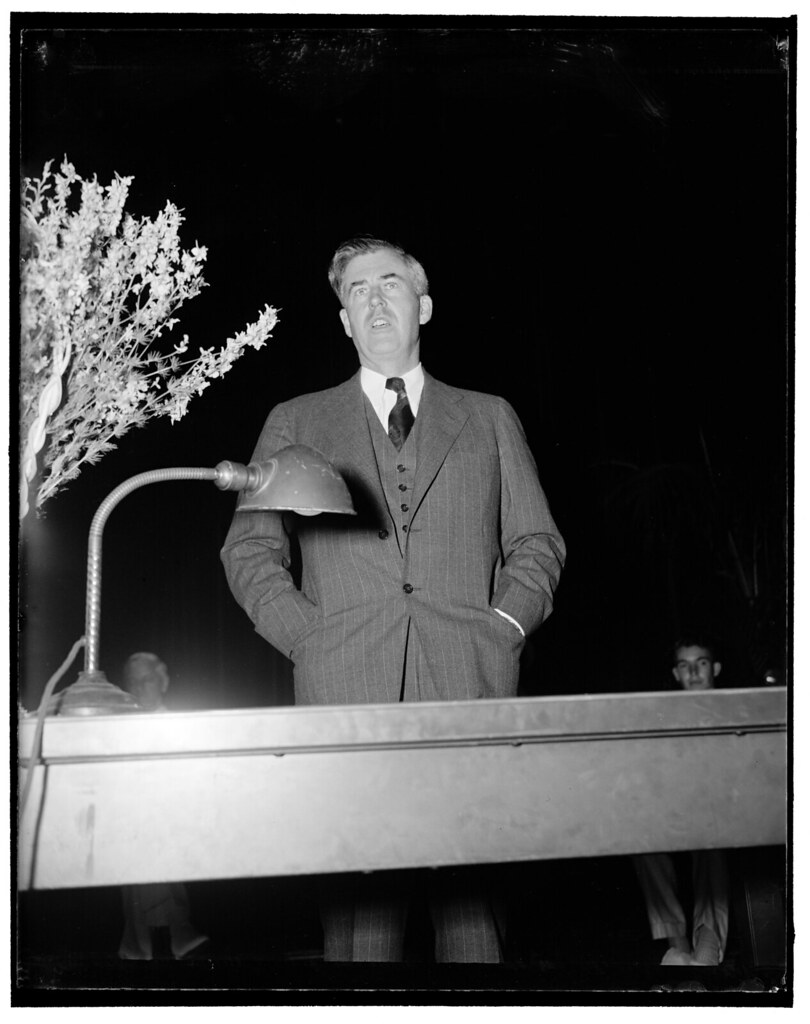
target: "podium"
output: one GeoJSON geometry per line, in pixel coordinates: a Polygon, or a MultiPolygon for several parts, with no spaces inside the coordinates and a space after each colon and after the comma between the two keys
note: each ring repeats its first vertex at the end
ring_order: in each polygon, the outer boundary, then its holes
{"type": "MultiPolygon", "coordinates": [[[[787,704],[785,688],[527,698],[415,704],[256,708],[215,711],[48,718],[18,837],[18,888],[26,890],[237,878],[568,858],[712,848],[772,846],[785,843],[787,826],[787,704]]],[[[20,774],[24,779],[35,730],[34,716],[24,716],[19,725],[20,774]]]]}

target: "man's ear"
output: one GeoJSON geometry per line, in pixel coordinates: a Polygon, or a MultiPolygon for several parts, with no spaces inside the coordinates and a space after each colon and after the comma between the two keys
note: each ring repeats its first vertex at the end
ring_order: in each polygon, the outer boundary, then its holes
{"type": "Polygon", "coordinates": [[[676,682],[680,683],[680,676],[679,676],[677,668],[674,667],[671,669],[673,677],[674,678],[676,682]]]}
{"type": "Polygon", "coordinates": [[[433,306],[432,300],[429,295],[424,295],[419,298],[420,310],[419,321],[420,325],[426,323],[431,319],[433,306]]]}
{"type": "Polygon", "coordinates": [[[714,677],[717,677],[720,673],[722,669],[722,664],[719,662],[713,662],[713,669],[714,677]]]}
{"type": "Polygon", "coordinates": [[[351,338],[352,336],[351,326],[349,320],[348,315],[345,308],[341,308],[339,315],[345,331],[346,335],[351,338]]]}

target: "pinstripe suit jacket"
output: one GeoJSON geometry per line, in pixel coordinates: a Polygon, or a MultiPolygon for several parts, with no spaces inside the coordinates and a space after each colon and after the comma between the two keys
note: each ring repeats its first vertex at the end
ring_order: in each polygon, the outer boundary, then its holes
{"type": "Polygon", "coordinates": [[[448,387],[427,374],[415,425],[416,469],[407,534],[397,528],[400,510],[393,508],[377,464],[371,430],[382,429],[362,390],[359,371],[345,384],[279,404],[269,415],[252,457],[259,462],[288,444],[306,444],[322,452],[345,478],[359,516],[282,517],[279,513],[236,513],[221,553],[230,587],[260,635],[293,660],[296,704],[388,703],[399,700],[408,623],[419,637],[422,664],[431,676],[431,692],[439,700],[514,696],[523,636],[493,609],[500,609],[519,622],[528,636],[549,614],[565,555],[564,543],[552,519],[522,427],[510,405],[501,398],[448,387]],[[290,528],[298,533],[302,563],[301,585],[298,590],[290,574],[290,528]]]}

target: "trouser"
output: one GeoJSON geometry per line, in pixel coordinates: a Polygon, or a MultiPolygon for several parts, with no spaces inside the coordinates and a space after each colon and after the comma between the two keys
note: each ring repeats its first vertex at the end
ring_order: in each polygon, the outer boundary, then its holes
{"type": "Polygon", "coordinates": [[[435,959],[437,963],[502,963],[503,914],[500,907],[490,896],[476,873],[463,869],[440,869],[414,872],[383,872],[372,875],[353,874],[331,878],[323,883],[320,911],[324,934],[324,961],[399,962],[403,960],[405,931],[409,908],[414,892],[424,892],[435,934],[435,959]]]}
{"type": "MultiPolygon", "coordinates": [[[[412,887],[425,894],[435,934],[435,959],[437,963],[500,963],[503,959],[504,912],[501,905],[490,897],[478,870],[444,868],[435,870],[379,872],[371,875],[348,874],[329,881],[322,889],[320,913],[324,934],[324,961],[399,962],[403,960],[405,931],[411,898],[409,891],[412,887]]],[[[415,624],[410,618],[406,627],[400,696],[401,703],[438,699],[415,624]]]]}
{"type": "Polygon", "coordinates": [[[118,955],[125,959],[152,959],[152,929],[168,927],[172,953],[176,957],[182,957],[207,939],[191,923],[188,897],[185,886],[181,883],[153,883],[140,885],[130,885],[122,887],[122,902],[125,924],[118,955]]]}
{"type": "MultiPolygon", "coordinates": [[[[635,855],[633,861],[645,900],[649,922],[653,939],[685,937],[687,933],[685,913],[677,894],[677,881],[675,865],[671,855],[664,853],[635,855]]],[[[726,856],[724,850],[701,850],[691,852],[693,896],[692,946],[696,945],[697,930],[703,925],[713,930],[719,939],[721,963],[724,955],[728,933],[729,882],[726,856]]]]}

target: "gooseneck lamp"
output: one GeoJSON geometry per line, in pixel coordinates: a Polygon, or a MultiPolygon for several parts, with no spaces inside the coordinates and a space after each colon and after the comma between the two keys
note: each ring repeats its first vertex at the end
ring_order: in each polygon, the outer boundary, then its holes
{"type": "Polygon", "coordinates": [[[222,461],[214,468],[166,468],[145,472],[126,480],[109,494],[96,511],[89,531],[85,615],[85,665],[77,680],[58,696],[58,712],[64,715],[108,714],[136,709],[135,701],[128,693],[108,682],[98,663],[101,598],[102,537],[107,519],[121,500],[133,491],[145,485],[176,480],[212,480],[220,490],[241,492],[237,513],[261,511],[291,511],[310,516],[325,512],[356,515],[348,489],[342,477],[322,454],[305,445],[293,445],[280,450],[266,462],[243,464],[222,461]]]}

